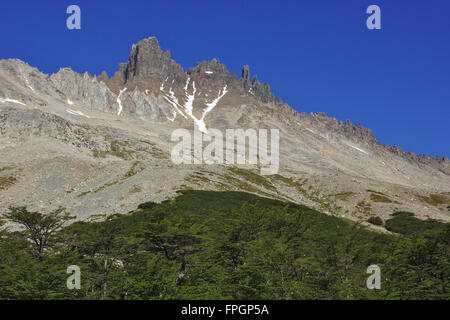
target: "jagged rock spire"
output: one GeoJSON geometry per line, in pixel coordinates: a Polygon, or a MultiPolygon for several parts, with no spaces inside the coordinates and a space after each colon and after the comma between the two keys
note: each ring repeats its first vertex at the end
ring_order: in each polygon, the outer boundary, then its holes
{"type": "Polygon", "coordinates": [[[249,67],[248,65],[244,65],[242,71],[242,80],[244,87],[245,91],[246,89],[247,91],[250,86],[250,72],[249,67]]]}

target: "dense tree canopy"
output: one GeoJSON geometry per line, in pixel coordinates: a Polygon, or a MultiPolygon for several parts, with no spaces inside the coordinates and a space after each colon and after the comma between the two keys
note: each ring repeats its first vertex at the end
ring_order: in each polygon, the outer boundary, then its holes
{"type": "Polygon", "coordinates": [[[184,191],[175,199],[158,204],[146,203],[128,215],[114,215],[100,222],[78,222],[62,227],[71,218],[61,210],[47,215],[28,211],[24,208],[12,208],[6,219],[24,225],[24,231],[1,231],[0,239],[0,298],[5,299],[449,299],[449,278],[450,272],[449,251],[450,225],[434,221],[421,221],[408,214],[396,214],[385,225],[394,234],[383,234],[371,231],[354,222],[323,214],[304,206],[259,197],[249,194],[237,192],[184,191]],[[381,269],[382,286],[380,290],[366,289],[367,267],[376,263],[381,269]],[[78,265],[81,270],[81,290],[69,290],[66,286],[68,265],[78,265]]]}

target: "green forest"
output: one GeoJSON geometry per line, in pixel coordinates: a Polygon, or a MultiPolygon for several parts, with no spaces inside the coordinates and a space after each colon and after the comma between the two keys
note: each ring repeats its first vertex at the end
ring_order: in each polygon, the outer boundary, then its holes
{"type": "Polygon", "coordinates": [[[135,211],[122,215],[116,214],[91,221],[73,222],[73,217],[62,209],[51,212],[30,212],[24,207],[12,207],[2,220],[0,230],[0,299],[293,299],[449,299],[450,253],[450,225],[431,220],[425,221],[415,218],[414,213],[396,212],[386,221],[375,221],[391,232],[387,233],[375,232],[358,223],[324,214],[302,205],[259,197],[252,194],[237,192],[191,191],[180,191],[177,197],[159,204],[151,202],[141,204],[135,211]],[[366,286],[367,266],[377,264],[381,269],[381,290],[369,290],[366,286]],[[68,276],[67,267],[75,264],[81,269],[81,288],[69,290],[66,284],[68,276]],[[10,221],[22,228],[11,228],[10,221]]]}

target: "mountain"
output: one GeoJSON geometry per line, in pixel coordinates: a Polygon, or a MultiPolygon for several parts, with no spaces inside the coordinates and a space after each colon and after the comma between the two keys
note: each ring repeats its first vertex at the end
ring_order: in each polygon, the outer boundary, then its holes
{"type": "MultiPolygon", "coordinates": [[[[12,205],[26,206],[32,209],[64,207],[81,219],[100,214],[127,213],[146,201],[160,202],[174,196],[179,189],[188,189],[245,191],[269,197],[308,205],[329,214],[363,222],[375,215],[385,220],[395,210],[414,212],[420,218],[430,218],[449,221],[450,187],[450,161],[445,157],[434,157],[405,152],[399,147],[380,144],[370,129],[332,118],[321,112],[310,114],[298,112],[274,96],[268,83],[259,82],[257,75],[251,77],[249,65],[243,66],[241,76],[229,72],[224,64],[216,59],[200,62],[194,67],[185,70],[171,58],[169,51],[163,51],[154,36],[133,44],[127,63],[119,63],[119,69],[110,79],[105,71],[98,76],[77,73],[69,68],[62,68],[55,74],[47,75],[17,59],[0,60],[0,214],[12,205]],[[191,131],[198,128],[204,140],[210,139],[215,129],[225,134],[226,129],[279,129],[279,171],[270,175],[261,174],[261,162],[254,164],[207,164],[194,153],[194,164],[175,164],[171,156],[176,143],[170,139],[175,129],[185,128],[191,131]]],[[[254,144],[245,145],[250,149],[247,162],[254,144]]]]}

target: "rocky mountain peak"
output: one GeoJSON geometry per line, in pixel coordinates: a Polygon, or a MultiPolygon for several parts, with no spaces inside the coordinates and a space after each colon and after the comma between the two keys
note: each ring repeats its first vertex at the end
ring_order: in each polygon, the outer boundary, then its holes
{"type": "Polygon", "coordinates": [[[250,84],[250,70],[248,65],[244,65],[241,78],[235,73],[230,73],[225,65],[215,58],[208,61],[198,62],[196,66],[188,69],[184,72],[182,67],[175,61],[171,57],[169,50],[163,52],[156,37],[154,36],[141,40],[137,44],[133,44],[128,58],[128,62],[119,64],[119,69],[111,79],[108,79],[106,74],[101,74],[97,79],[106,83],[111,90],[117,95],[125,86],[130,90],[137,88],[143,91],[148,90],[157,92],[163,82],[171,85],[175,92],[185,86],[186,82],[189,78],[197,84],[199,88],[207,91],[212,90],[226,86],[231,90],[247,94],[265,103],[270,103],[281,104],[282,102],[280,98],[275,99],[268,83],[260,82],[256,76],[250,84]]]}
{"type": "Polygon", "coordinates": [[[137,88],[142,91],[149,90],[157,90],[163,80],[169,80],[177,85],[182,85],[187,79],[182,67],[171,58],[170,51],[162,51],[157,38],[153,36],[139,41],[137,44],[133,44],[128,58],[128,62],[119,64],[119,69],[112,78],[108,80],[102,75],[98,76],[98,80],[104,81],[113,92],[118,94],[122,88],[127,87],[129,91],[137,88]]]}
{"type": "Polygon", "coordinates": [[[140,41],[136,44],[133,45],[129,55],[128,62],[124,71],[124,77],[125,83],[129,88],[137,87],[143,90],[148,89],[148,84],[152,87],[152,83],[156,81],[160,84],[161,80],[168,79],[173,80],[175,84],[180,85],[184,84],[186,76],[181,66],[172,59],[171,59],[169,51],[163,52],[160,47],[158,41],[155,36],[140,41]]]}
{"type": "MultiPolygon", "coordinates": [[[[214,176],[204,188],[238,188],[234,180],[222,179],[230,174],[226,166],[191,166],[175,167],[169,159],[173,145],[169,138],[175,128],[191,129],[195,125],[208,136],[211,128],[224,132],[229,128],[280,129],[280,174],[306,181],[317,181],[318,190],[327,194],[351,193],[353,198],[345,209],[354,210],[356,204],[371,197],[362,190],[377,190],[392,195],[392,205],[411,212],[422,210],[425,206],[417,195],[449,191],[450,161],[444,157],[431,157],[403,151],[400,147],[380,145],[371,130],[349,120],[342,122],[321,112],[313,114],[300,113],[273,97],[270,86],[251,73],[248,65],[243,66],[241,76],[230,72],[218,58],[200,62],[186,71],[170,57],[170,52],[162,50],[156,38],[152,37],[140,41],[132,46],[127,62],[119,64],[118,70],[111,79],[105,72],[94,78],[88,73],[80,74],[69,68],[63,68],[55,74],[47,75],[19,60],[14,59],[0,60],[0,161],[3,167],[17,166],[17,183],[0,194],[0,202],[7,207],[18,203],[41,204],[43,199],[47,206],[56,199],[75,213],[84,215],[98,213],[99,204],[105,212],[127,212],[133,204],[155,196],[162,200],[168,196],[160,190],[179,190],[182,185],[194,187],[193,174],[203,170],[214,176]],[[28,182],[39,181],[42,189],[28,182]],[[126,195],[122,200],[117,197],[118,193],[126,195]],[[49,172],[59,172],[52,179],[49,172]],[[18,193],[26,196],[16,199],[18,193]]],[[[319,203],[289,188],[280,180],[277,196],[299,199],[313,205],[319,203]]],[[[426,214],[445,219],[442,206],[427,210],[426,214]]],[[[264,194],[271,191],[262,186],[264,194]]],[[[276,184],[275,177],[268,181],[276,184]]]]}

